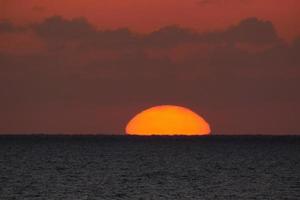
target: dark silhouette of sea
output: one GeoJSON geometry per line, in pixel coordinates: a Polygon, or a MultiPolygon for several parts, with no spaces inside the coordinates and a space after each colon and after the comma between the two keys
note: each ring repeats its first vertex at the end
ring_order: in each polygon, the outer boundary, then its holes
{"type": "Polygon", "coordinates": [[[28,200],[60,199],[69,200],[118,199],[300,199],[300,137],[294,136],[279,137],[263,136],[222,136],[200,137],[146,137],[112,136],[44,136],[0,136],[0,200],[7,200],[13,199],[28,200]]]}

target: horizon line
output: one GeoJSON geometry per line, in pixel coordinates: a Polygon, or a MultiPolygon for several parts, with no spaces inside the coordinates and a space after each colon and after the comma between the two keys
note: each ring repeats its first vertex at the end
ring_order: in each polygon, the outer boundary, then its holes
{"type": "Polygon", "coordinates": [[[6,136],[10,137],[11,136],[44,136],[48,137],[57,136],[74,137],[95,136],[100,136],[108,137],[112,136],[113,137],[202,137],[227,136],[240,136],[244,137],[251,136],[266,136],[275,137],[294,136],[300,136],[300,133],[288,133],[284,134],[270,133],[262,133],[258,134],[256,133],[250,134],[252,133],[242,134],[223,134],[219,133],[204,135],[131,135],[124,133],[120,134],[106,133],[0,133],[0,137],[6,136]]]}

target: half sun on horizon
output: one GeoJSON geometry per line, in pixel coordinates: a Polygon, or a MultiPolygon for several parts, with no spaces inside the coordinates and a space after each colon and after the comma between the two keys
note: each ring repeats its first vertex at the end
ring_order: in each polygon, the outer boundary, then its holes
{"type": "Polygon", "coordinates": [[[189,109],[184,107],[171,105],[162,105],[149,108],[139,113],[130,120],[126,127],[126,134],[131,135],[151,136],[152,135],[173,136],[177,135],[190,136],[205,135],[209,135],[211,131],[209,124],[200,116],[196,113],[189,109]]]}

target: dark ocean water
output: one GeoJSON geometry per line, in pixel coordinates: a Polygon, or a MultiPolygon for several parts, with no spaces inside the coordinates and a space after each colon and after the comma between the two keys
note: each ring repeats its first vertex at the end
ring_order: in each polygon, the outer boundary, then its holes
{"type": "Polygon", "coordinates": [[[0,200],[19,199],[23,200],[50,199],[78,200],[99,199],[300,199],[300,137],[205,137],[195,138],[125,137],[47,137],[43,136],[35,137],[6,137],[0,136],[0,200]]]}

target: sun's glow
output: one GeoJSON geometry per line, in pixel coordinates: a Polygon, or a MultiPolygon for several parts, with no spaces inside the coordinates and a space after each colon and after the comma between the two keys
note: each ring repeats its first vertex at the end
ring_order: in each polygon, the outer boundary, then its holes
{"type": "Polygon", "coordinates": [[[211,132],[209,124],[201,117],[197,114],[189,109],[184,107],[169,105],[163,105],[161,106],[156,106],[145,110],[139,113],[134,117],[130,120],[126,127],[126,133],[130,135],[145,135],[143,136],[152,135],[186,135],[190,136],[195,135],[207,135],[211,132]]]}

